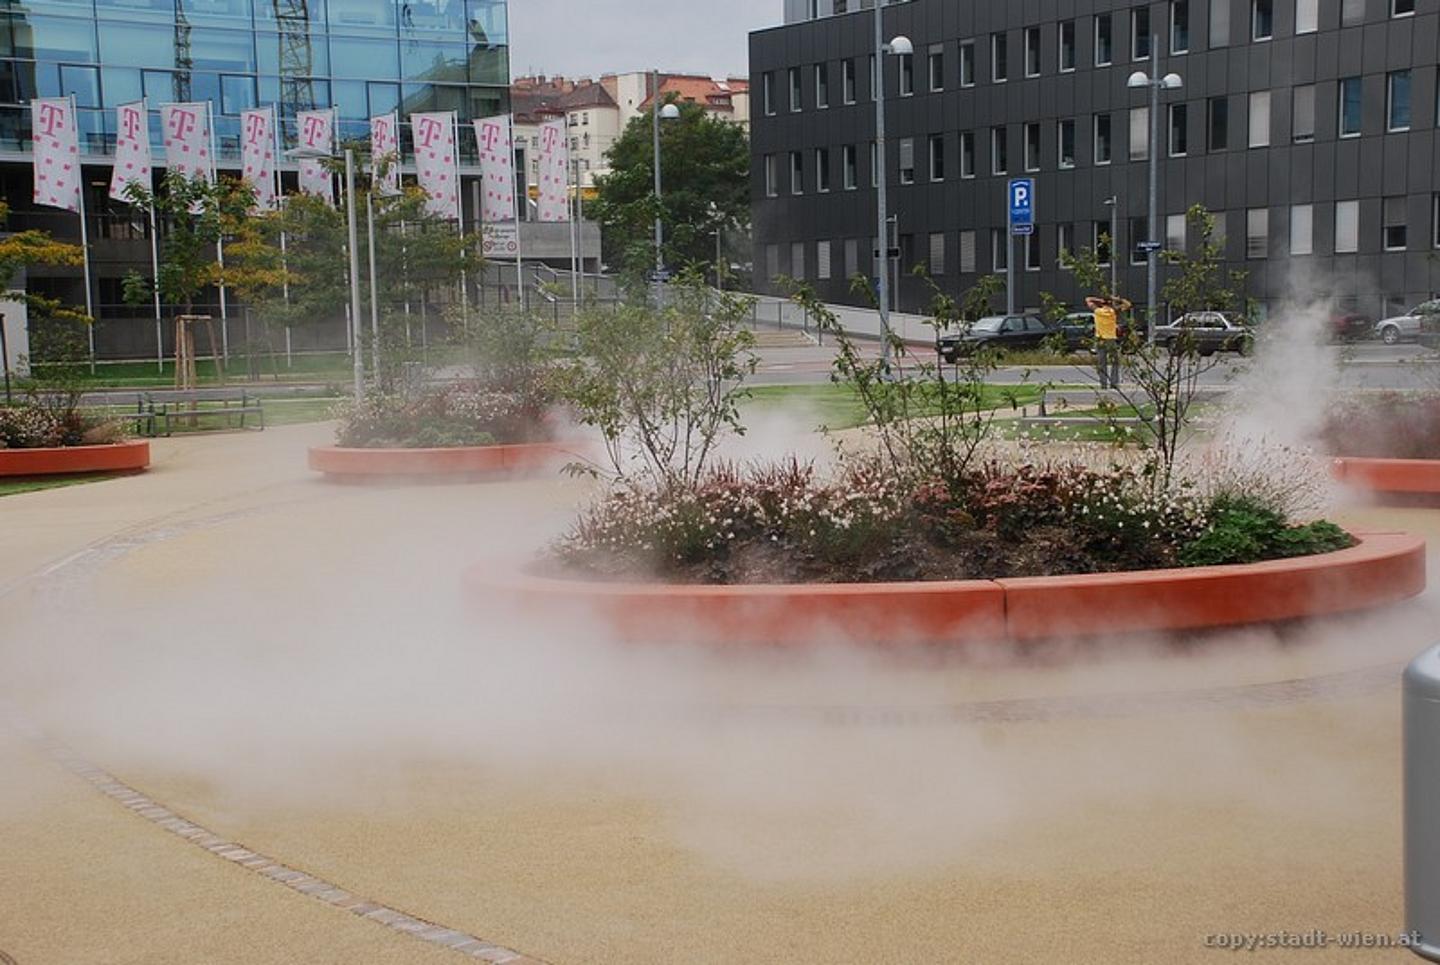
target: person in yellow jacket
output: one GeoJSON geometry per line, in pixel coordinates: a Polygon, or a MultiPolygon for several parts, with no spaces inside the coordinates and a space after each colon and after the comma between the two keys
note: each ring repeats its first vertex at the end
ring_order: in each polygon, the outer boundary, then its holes
{"type": "Polygon", "coordinates": [[[1133,305],[1125,298],[1106,296],[1093,296],[1086,299],[1086,304],[1094,314],[1096,363],[1102,389],[1119,388],[1120,364],[1119,313],[1129,311],[1133,305]]]}

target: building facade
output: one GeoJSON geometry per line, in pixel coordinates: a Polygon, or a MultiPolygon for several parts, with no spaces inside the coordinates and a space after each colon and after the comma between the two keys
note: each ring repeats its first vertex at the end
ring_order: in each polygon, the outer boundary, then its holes
{"type": "MultiPolygon", "coordinates": [[[[914,44],[912,57],[884,56],[888,148],[882,165],[900,249],[899,309],[922,312],[933,294],[909,269],[923,263],[942,290],[959,296],[987,272],[1004,272],[1013,249],[1019,306],[1038,307],[1045,291],[1073,304],[1081,295],[1059,252],[1097,245],[1114,231],[1119,289],[1138,304],[1144,302],[1150,136],[1150,91],[1126,85],[1133,71],[1150,71],[1153,45],[1161,74],[1178,73],[1184,87],[1162,92],[1159,119],[1160,221],[1156,235],[1171,250],[1196,244],[1184,213],[1198,203],[1213,212],[1229,270],[1242,272],[1262,315],[1294,297],[1326,296],[1378,318],[1431,296],[1440,284],[1440,158],[1437,154],[1437,62],[1440,58],[1440,0],[1039,0],[1022,4],[945,0],[904,0],[884,9],[884,39],[904,35],[914,44]],[[1007,182],[1016,176],[1036,179],[1036,233],[1007,245],[1007,182]]],[[[774,292],[782,275],[806,280],[828,301],[855,302],[848,279],[875,272],[876,229],[873,5],[855,0],[786,0],[785,25],[751,34],[753,216],[757,283],[774,292]]]]}
{"type": "MultiPolygon", "coordinates": [[[[479,177],[475,139],[469,120],[509,111],[509,46],[506,0],[11,0],[0,14],[0,192],[12,209],[8,229],[42,228],[65,240],[79,240],[77,215],[31,205],[30,98],[73,95],[81,116],[81,146],[96,309],[104,354],[143,355],[154,350],[151,326],[126,324],[144,310],[123,305],[120,280],[134,267],[149,274],[149,244],[144,216],[107,198],[117,105],[146,98],[151,112],[151,141],[163,169],[159,106],[171,101],[208,101],[212,106],[219,172],[239,173],[241,110],[276,103],[286,147],[294,147],[296,112],[334,107],[341,139],[366,139],[370,115],[399,111],[404,155],[412,156],[406,117],[415,111],[456,110],[460,123],[460,151],[467,225],[477,209],[479,177]]],[[[39,269],[30,274],[30,287],[73,304],[85,303],[79,270],[39,269]]],[[[295,164],[285,161],[281,173],[293,188],[295,164]]]]}

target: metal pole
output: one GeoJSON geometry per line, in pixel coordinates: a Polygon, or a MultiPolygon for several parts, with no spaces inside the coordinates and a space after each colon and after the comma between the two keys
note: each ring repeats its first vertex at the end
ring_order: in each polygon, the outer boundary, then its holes
{"type": "Polygon", "coordinates": [[[156,283],[152,285],[155,331],[157,339],[157,372],[163,374],[164,358],[162,311],[159,284],[158,234],[157,221],[153,201],[149,207],[150,244],[152,260],[152,278],[156,279],[156,283]]]}
{"type": "Polygon", "coordinates": [[[376,242],[373,203],[373,191],[367,191],[366,199],[367,219],[367,246],[370,289],[370,310],[373,345],[372,351],[378,360],[380,337],[378,307],[378,285],[376,265],[376,242]]]}
{"type": "Polygon", "coordinates": [[[884,70],[883,5],[879,0],[875,0],[873,17],[875,57],[874,84],[876,148],[875,162],[876,166],[875,177],[877,188],[877,241],[878,307],[880,326],[882,363],[887,369],[891,360],[890,329],[890,293],[887,267],[889,263],[887,193],[884,70]]]}
{"type": "Polygon", "coordinates": [[[658,275],[664,269],[663,250],[663,225],[660,207],[662,196],[661,150],[660,125],[660,83],[658,70],[653,70],[651,86],[653,157],[652,163],[656,214],[654,225],[655,269],[657,276],[657,286],[659,282],[658,275]]]}
{"type": "Polygon", "coordinates": [[[3,367],[3,372],[5,399],[7,405],[13,404],[8,347],[8,341],[5,328],[5,321],[3,313],[0,313],[0,367],[3,367]]]}
{"type": "MultiPolygon", "coordinates": [[[[522,231],[522,207],[524,203],[521,191],[516,189],[516,184],[512,183],[516,232],[516,245],[515,264],[518,290],[517,291],[518,303],[522,312],[528,311],[524,277],[522,231]]],[[[509,124],[510,151],[512,164],[512,182],[516,181],[515,167],[525,175],[518,180],[521,187],[528,191],[528,168],[523,164],[515,165],[514,124],[512,113],[509,124]]],[[[408,316],[408,300],[406,310],[408,316]]]]}
{"type": "MultiPolygon", "coordinates": [[[[222,234],[216,241],[217,263],[221,271],[221,280],[218,289],[221,319],[222,355],[226,363],[229,358],[228,321],[228,307],[227,290],[223,278],[224,273],[223,232],[222,226],[222,234]]],[[[210,184],[216,184],[217,175],[215,143],[216,135],[214,122],[213,101],[207,101],[207,120],[209,140],[210,166],[210,184]]],[[[217,368],[222,366],[217,361],[217,368]]]]}
{"type": "Polygon", "coordinates": [[[722,250],[722,227],[717,226],[715,231],[716,241],[716,288],[720,291],[724,291],[724,286],[722,266],[723,255],[722,250]]]}
{"type": "MultiPolygon", "coordinates": [[[[94,374],[96,370],[96,351],[95,328],[96,321],[93,303],[90,254],[88,239],[87,210],[85,195],[87,186],[82,164],[80,170],[78,199],[83,263],[83,278],[85,289],[86,314],[91,320],[87,328],[90,373],[94,374]]],[[[74,95],[69,95],[70,116],[78,133],[79,121],[74,95]]]]}
{"type": "Polygon", "coordinates": [[[573,180],[574,195],[569,207],[570,223],[571,264],[572,280],[572,309],[578,305],[580,297],[580,289],[579,272],[580,266],[578,236],[578,214],[580,187],[579,167],[578,160],[569,156],[567,132],[567,155],[569,162],[567,166],[571,168],[570,175],[573,180]]]}
{"type": "Polygon", "coordinates": [[[1112,199],[1110,222],[1110,251],[1109,256],[1111,272],[1111,296],[1118,295],[1118,223],[1119,199],[1118,195],[1113,195],[1112,199]]]}
{"type": "Polygon", "coordinates": [[[1147,255],[1147,343],[1154,345],[1157,313],[1158,237],[1157,233],[1158,209],[1159,133],[1160,89],[1162,82],[1159,73],[1159,41],[1157,36],[1152,36],[1151,69],[1151,112],[1149,187],[1149,248],[1147,255]]]}
{"type": "Polygon", "coordinates": [[[357,223],[354,190],[354,150],[347,147],[345,151],[345,171],[348,245],[349,249],[351,298],[350,317],[354,352],[353,357],[353,375],[355,400],[359,401],[364,399],[364,374],[361,339],[361,306],[358,255],[357,223]]]}

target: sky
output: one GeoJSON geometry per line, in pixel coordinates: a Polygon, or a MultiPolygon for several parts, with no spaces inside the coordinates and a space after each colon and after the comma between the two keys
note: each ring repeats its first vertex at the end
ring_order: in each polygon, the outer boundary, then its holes
{"type": "Polygon", "coordinates": [[[723,76],[748,76],[748,33],[755,29],[779,25],[783,19],[783,0],[508,0],[511,67],[514,77],[535,73],[586,76],[645,69],[723,76]]]}

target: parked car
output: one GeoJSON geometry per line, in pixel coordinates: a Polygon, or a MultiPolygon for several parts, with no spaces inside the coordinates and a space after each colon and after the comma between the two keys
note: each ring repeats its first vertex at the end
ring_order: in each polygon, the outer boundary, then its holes
{"type": "Polygon", "coordinates": [[[952,363],[983,348],[1000,349],[1028,349],[1041,347],[1045,340],[1061,333],[1060,326],[1047,322],[1036,314],[987,316],[978,320],[959,332],[943,335],[939,340],[939,350],[945,361],[952,363]]]}
{"type": "MultiPolygon", "coordinates": [[[[1064,336],[1066,350],[1073,352],[1093,349],[1095,337],[1095,325],[1093,311],[1068,313],[1061,321],[1061,331],[1064,336]]],[[[1137,321],[1134,325],[1128,324],[1123,315],[1118,322],[1117,335],[1122,340],[1128,338],[1132,331],[1143,334],[1143,325],[1137,321]]]]}
{"type": "Polygon", "coordinates": [[[1246,356],[1254,349],[1254,331],[1239,315],[1215,311],[1189,312],[1169,324],[1157,325],[1155,329],[1155,343],[1174,352],[1183,344],[1183,340],[1189,340],[1200,355],[1209,356],[1219,351],[1233,351],[1246,356]]]}
{"type": "Polygon", "coordinates": [[[1430,316],[1440,316],[1440,299],[1421,303],[1404,314],[1383,319],[1374,326],[1375,335],[1389,346],[1404,341],[1417,341],[1420,337],[1423,323],[1430,316]]]}
{"type": "Polygon", "coordinates": [[[1329,336],[1333,342],[1352,342],[1372,338],[1375,333],[1375,324],[1373,319],[1363,313],[1342,311],[1336,311],[1329,319],[1329,336]]]}

